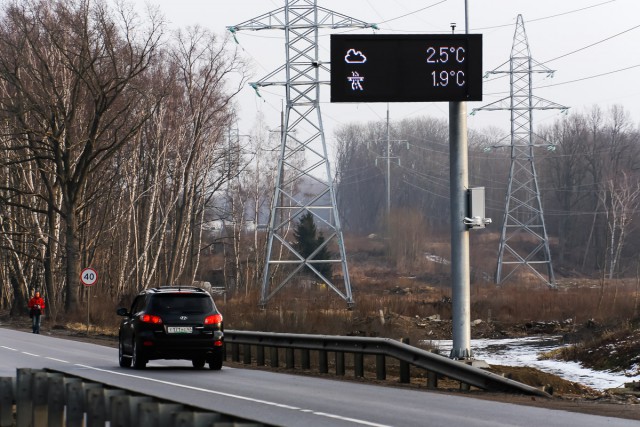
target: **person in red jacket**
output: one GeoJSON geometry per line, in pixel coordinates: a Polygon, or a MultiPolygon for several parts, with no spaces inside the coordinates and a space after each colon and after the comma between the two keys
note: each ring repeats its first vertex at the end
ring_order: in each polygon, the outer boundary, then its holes
{"type": "Polygon", "coordinates": [[[28,303],[28,307],[30,311],[30,316],[32,319],[32,332],[35,334],[40,334],[40,329],[41,317],[44,312],[45,302],[43,298],[41,297],[39,292],[35,292],[35,296],[30,299],[28,303]]]}

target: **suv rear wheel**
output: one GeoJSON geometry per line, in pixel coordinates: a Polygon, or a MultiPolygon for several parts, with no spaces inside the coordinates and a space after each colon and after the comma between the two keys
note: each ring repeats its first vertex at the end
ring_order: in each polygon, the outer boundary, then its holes
{"type": "Polygon", "coordinates": [[[222,350],[216,350],[209,356],[208,360],[209,368],[212,370],[221,370],[223,363],[223,354],[222,350]]]}
{"type": "Polygon", "coordinates": [[[146,366],[146,361],[143,356],[142,353],[141,349],[138,344],[138,340],[134,337],[133,343],[133,347],[132,362],[134,369],[144,369],[146,366]]]}

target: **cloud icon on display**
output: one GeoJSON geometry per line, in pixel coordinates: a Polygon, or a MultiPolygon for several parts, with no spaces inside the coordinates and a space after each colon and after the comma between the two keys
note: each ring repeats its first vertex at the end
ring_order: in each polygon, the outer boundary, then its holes
{"type": "Polygon", "coordinates": [[[365,55],[360,51],[356,51],[355,49],[349,49],[346,56],[345,57],[345,62],[348,63],[365,63],[367,59],[365,55]]]}

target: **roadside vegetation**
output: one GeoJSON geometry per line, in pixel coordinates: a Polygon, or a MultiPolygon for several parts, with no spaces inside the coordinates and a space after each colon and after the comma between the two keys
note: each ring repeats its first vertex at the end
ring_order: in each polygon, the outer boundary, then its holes
{"type": "Polygon", "coordinates": [[[640,319],[636,318],[632,321],[620,321],[602,325],[594,322],[589,322],[577,333],[574,339],[575,344],[571,346],[562,348],[552,352],[543,354],[541,358],[547,357],[561,360],[576,361],[591,369],[616,372],[622,372],[629,376],[640,376],[640,329],[639,325],[640,319]]]}
{"type": "MultiPolygon", "coordinates": [[[[424,256],[418,275],[400,271],[390,262],[382,239],[373,236],[347,239],[352,260],[350,266],[356,305],[351,309],[327,287],[306,276],[285,287],[263,311],[259,306],[260,289],[228,289],[226,293],[214,297],[224,315],[226,329],[278,332],[399,338],[408,338],[412,344],[436,352],[431,340],[451,339],[451,306],[447,254],[439,252],[447,246],[436,241],[429,244],[429,256],[424,256]]],[[[471,288],[472,338],[510,338],[537,335],[561,336],[571,345],[551,354],[540,356],[579,362],[590,368],[625,372],[629,375],[639,375],[640,355],[640,320],[637,316],[637,283],[635,279],[600,280],[574,277],[559,279],[557,290],[543,286],[533,277],[521,277],[519,281],[503,286],[497,286],[490,280],[476,280],[471,288]]],[[[96,286],[91,291],[89,336],[116,338],[119,319],[114,313],[117,307],[130,305],[132,294],[116,301],[107,298],[107,288],[96,286]]],[[[499,371],[529,383],[554,384],[556,392],[576,389],[577,385],[554,380],[542,373],[534,374],[531,370],[501,367],[499,371]]],[[[74,322],[66,321],[64,315],[48,319],[45,327],[86,334],[86,312],[74,322]]],[[[204,261],[214,263],[221,258],[212,256],[204,261]]],[[[484,250],[481,243],[475,250],[484,250]]]]}

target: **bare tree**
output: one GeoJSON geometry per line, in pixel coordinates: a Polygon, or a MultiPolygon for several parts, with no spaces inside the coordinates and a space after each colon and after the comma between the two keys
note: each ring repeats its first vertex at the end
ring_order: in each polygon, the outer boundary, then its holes
{"type": "Polygon", "coordinates": [[[337,203],[342,216],[345,228],[357,232],[371,233],[375,231],[379,217],[383,214],[385,195],[383,191],[385,180],[381,170],[376,167],[376,152],[374,148],[376,140],[382,139],[383,129],[379,126],[349,125],[337,131],[336,136],[338,143],[338,148],[336,164],[337,203]]]}
{"type": "MultiPolygon", "coordinates": [[[[591,126],[591,138],[590,143],[587,147],[588,170],[591,177],[593,188],[593,200],[591,209],[594,213],[592,228],[594,254],[596,258],[596,262],[608,276],[614,273],[611,271],[612,253],[616,254],[617,249],[611,246],[612,220],[619,225],[621,207],[612,195],[617,193],[628,186],[624,183],[627,179],[623,174],[634,174],[640,166],[640,143],[636,133],[632,132],[629,116],[620,106],[612,106],[607,116],[603,115],[598,107],[593,109],[589,118],[589,122],[591,126]],[[616,210],[617,214],[613,214],[612,209],[616,210]]],[[[612,236],[616,241],[618,237],[612,236]]]]}
{"type": "MultiPolygon", "coordinates": [[[[220,167],[229,156],[222,135],[231,116],[231,100],[245,82],[243,65],[225,39],[220,42],[211,33],[199,28],[177,33],[173,43],[160,51],[162,20],[152,13],[144,28],[132,11],[121,5],[113,16],[105,5],[61,0],[51,4],[33,0],[24,7],[17,5],[8,8],[6,34],[11,34],[2,46],[3,113],[12,123],[10,140],[27,151],[18,161],[34,163],[33,170],[41,171],[39,196],[63,221],[65,232],[62,236],[66,260],[66,303],[69,310],[75,305],[80,265],[94,262],[97,254],[118,295],[156,283],[191,282],[196,273],[202,241],[202,225],[207,201],[214,200],[214,194],[231,177],[220,167]],[[16,53],[24,50],[18,42],[28,46],[26,60],[16,53]],[[43,196],[47,187],[54,189],[48,199],[43,196]]],[[[37,204],[29,202],[22,207],[33,210],[37,204]]]]}
{"type": "MultiPolygon", "coordinates": [[[[243,286],[246,296],[252,287],[257,286],[264,264],[264,234],[260,230],[260,224],[266,224],[269,213],[269,205],[273,192],[278,161],[277,157],[276,142],[272,142],[269,147],[269,131],[261,116],[258,120],[246,145],[242,147],[243,159],[236,163],[239,171],[229,183],[229,192],[227,196],[231,226],[227,226],[227,234],[232,240],[231,244],[225,246],[233,249],[229,252],[233,262],[231,272],[234,277],[234,282],[240,290],[243,286]]],[[[227,270],[227,262],[225,268],[225,275],[227,270]]]]}
{"type": "MultiPolygon", "coordinates": [[[[587,263],[589,252],[592,246],[592,241],[598,237],[596,231],[598,216],[600,209],[599,184],[601,180],[602,168],[602,156],[598,156],[599,148],[598,149],[599,136],[603,119],[601,110],[595,106],[591,111],[587,119],[589,129],[590,133],[585,145],[585,151],[587,154],[587,170],[591,176],[591,186],[592,190],[589,196],[593,199],[592,206],[593,216],[589,228],[588,238],[585,247],[584,255],[582,263],[582,269],[584,270],[587,263]]],[[[598,245],[596,242],[596,249],[598,245]]]]}
{"type": "Polygon", "coordinates": [[[605,189],[600,195],[603,204],[606,208],[605,215],[607,219],[608,233],[608,255],[607,276],[611,280],[618,268],[625,239],[634,213],[640,204],[640,182],[637,175],[632,175],[623,171],[615,178],[611,178],[607,181],[605,189]]]}
{"type": "Polygon", "coordinates": [[[77,309],[80,268],[79,212],[85,208],[85,185],[95,171],[135,135],[149,115],[149,111],[140,111],[140,105],[146,105],[144,92],[138,84],[154,58],[162,32],[162,20],[156,15],[149,15],[149,25],[143,25],[131,10],[119,5],[114,14],[105,4],[79,0],[29,1],[5,5],[0,37],[0,78],[3,88],[0,100],[0,109],[10,123],[13,137],[20,140],[43,169],[55,173],[54,184],[63,193],[59,212],[64,221],[64,246],[66,261],[65,311],[72,312],[77,309]]]}
{"type": "Polygon", "coordinates": [[[546,169],[549,183],[553,186],[555,199],[560,212],[562,213],[556,221],[548,221],[557,224],[555,228],[558,236],[558,261],[561,266],[565,263],[565,257],[570,248],[580,247],[580,239],[584,233],[575,231],[581,227],[577,216],[572,215],[573,211],[578,211],[583,201],[590,193],[582,191],[587,181],[586,157],[583,155],[588,136],[588,129],[583,116],[573,115],[555,124],[545,136],[546,141],[554,144],[555,150],[549,153],[545,158],[546,169]]]}
{"type": "MultiPolygon", "coordinates": [[[[180,197],[172,224],[171,245],[167,268],[167,279],[172,282],[178,280],[186,266],[187,256],[197,256],[200,249],[201,231],[205,204],[210,193],[231,178],[224,170],[216,175],[209,172],[216,165],[222,165],[229,157],[227,148],[224,144],[224,135],[232,117],[231,97],[239,91],[245,78],[238,79],[230,97],[226,92],[232,74],[243,74],[242,65],[235,52],[229,57],[225,46],[229,39],[224,39],[220,47],[214,34],[196,26],[185,33],[179,32],[176,37],[177,44],[172,53],[173,62],[176,66],[180,97],[176,101],[175,107],[181,119],[180,151],[175,152],[174,193],[180,197]]],[[[189,272],[191,282],[195,276],[195,268],[189,272]]]]}

